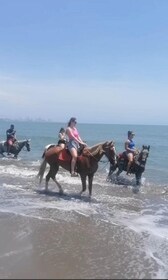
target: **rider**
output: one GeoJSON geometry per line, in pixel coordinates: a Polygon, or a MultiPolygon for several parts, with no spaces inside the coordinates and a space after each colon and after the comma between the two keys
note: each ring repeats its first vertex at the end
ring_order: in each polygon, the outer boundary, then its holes
{"type": "Polygon", "coordinates": [[[14,126],[15,125],[11,124],[10,128],[6,130],[6,134],[7,140],[6,139],[7,143],[7,153],[9,156],[10,152],[9,154],[11,147],[12,145],[13,147],[13,144],[16,140],[16,131],[14,130],[14,126]]]}
{"type": "Polygon", "coordinates": [[[77,129],[76,126],[77,123],[76,118],[72,117],[69,121],[66,129],[66,133],[69,139],[68,144],[68,149],[70,152],[72,156],[71,165],[71,176],[74,177],[78,176],[75,172],[75,167],[77,159],[78,153],[78,149],[80,148],[80,144],[81,145],[87,146],[82,140],[80,137],[77,129]]]}
{"type": "Polygon", "coordinates": [[[125,149],[128,160],[127,171],[127,173],[125,174],[129,175],[129,171],[134,158],[134,155],[136,151],[135,144],[133,140],[133,138],[135,134],[133,131],[128,131],[128,138],[125,143],[125,149]]]}
{"type": "Polygon", "coordinates": [[[58,137],[59,138],[58,143],[59,146],[63,148],[61,149],[64,149],[66,145],[67,139],[66,141],[66,136],[65,129],[62,127],[59,132],[58,137]]]}

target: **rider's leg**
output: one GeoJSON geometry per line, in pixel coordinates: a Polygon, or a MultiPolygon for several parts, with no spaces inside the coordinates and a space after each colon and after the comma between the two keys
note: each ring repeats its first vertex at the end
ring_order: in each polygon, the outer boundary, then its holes
{"type": "Polygon", "coordinates": [[[7,142],[7,152],[8,156],[10,153],[11,145],[11,141],[9,139],[7,142]]]}
{"type": "Polygon", "coordinates": [[[70,151],[72,156],[71,165],[71,176],[75,176],[76,175],[75,172],[75,167],[77,159],[77,151],[73,146],[73,149],[72,147],[70,151]]]}
{"type": "Polygon", "coordinates": [[[134,154],[130,153],[126,156],[128,156],[128,160],[127,169],[127,173],[125,174],[129,175],[130,168],[133,161],[133,155],[134,154]]]}

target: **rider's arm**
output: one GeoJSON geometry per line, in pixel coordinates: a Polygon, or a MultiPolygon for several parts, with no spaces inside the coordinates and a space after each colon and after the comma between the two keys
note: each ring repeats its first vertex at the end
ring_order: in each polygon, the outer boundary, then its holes
{"type": "Polygon", "coordinates": [[[78,138],[82,145],[88,146],[87,145],[84,141],[83,143],[83,141],[80,137],[79,135],[78,138]]]}
{"type": "Polygon", "coordinates": [[[135,151],[134,147],[133,149],[129,148],[129,141],[126,141],[125,144],[125,150],[129,152],[135,152],[135,151]]]}
{"type": "Polygon", "coordinates": [[[71,138],[78,142],[80,144],[85,145],[85,144],[80,137],[77,138],[73,133],[72,129],[68,127],[66,130],[66,132],[69,138],[71,138]]]}
{"type": "Polygon", "coordinates": [[[16,132],[17,131],[13,131],[11,132],[8,131],[6,132],[7,136],[14,136],[16,132]]]}

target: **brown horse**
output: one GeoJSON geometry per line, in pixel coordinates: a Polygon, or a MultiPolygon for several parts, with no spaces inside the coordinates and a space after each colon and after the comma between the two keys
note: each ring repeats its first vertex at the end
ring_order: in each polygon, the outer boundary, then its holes
{"type": "MultiPolygon", "coordinates": [[[[116,157],[115,147],[113,141],[110,142],[106,141],[106,142],[95,145],[92,147],[85,147],[80,154],[77,159],[76,170],[80,176],[82,184],[82,191],[80,192],[80,196],[86,189],[86,179],[88,176],[88,181],[89,197],[92,193],[92,184],[94,175],[98,168],[98,163],[104,155],[107,157],[111,164],[115,165],[116,157]]],[[[51,166],[47,175],[46,174],[45,190],[48,191],[48,183],[51,177],[58,187],[60,193],[63,193],[63,190],[59,182],[55,178],[60,166],[70,172],[71,160],[71,156],[67,149],[63,149],[59,146],[48,145],[45,150],[42,157],[44,158],[40,166],[38,174],[39,179],[39,183],[41,183],[46,167],[47,163],[51,166]]]]}

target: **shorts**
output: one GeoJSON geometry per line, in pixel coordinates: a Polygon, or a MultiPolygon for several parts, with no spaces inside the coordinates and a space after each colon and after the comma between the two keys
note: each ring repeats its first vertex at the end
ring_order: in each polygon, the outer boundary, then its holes
{"type": "Polygon", "coordinates": [[[8,145],[13,145],[13,141],[14,140],[11,139],[7,140],[8,145]]]}
{"type": "Polygon", "coordinates": [[[77,151],[80,147],[79,143],[74,140],[70,140],[67,145],[69,151],[70,150],[73,148],[75,148],[77,151]]]}

